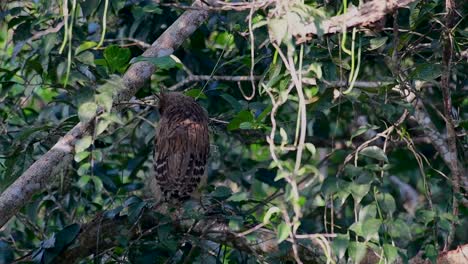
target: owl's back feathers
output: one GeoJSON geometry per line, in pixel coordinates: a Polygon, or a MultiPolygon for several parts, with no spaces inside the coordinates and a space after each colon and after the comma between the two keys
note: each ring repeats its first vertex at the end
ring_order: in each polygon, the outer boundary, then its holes
{"type": "Polygon", "coordinates": [[[208,117],[202,107],[197,104],[194,99],[179,93],[165,93],[160,96],[160,111],[161,117],[156,138],[154,162],[154,166],[156,181],[159,186],[163,200],[170,203],[179,203],[189,199],[191,195],[196,189],[200,181],[204,174],[209,151],[208,117]]]}

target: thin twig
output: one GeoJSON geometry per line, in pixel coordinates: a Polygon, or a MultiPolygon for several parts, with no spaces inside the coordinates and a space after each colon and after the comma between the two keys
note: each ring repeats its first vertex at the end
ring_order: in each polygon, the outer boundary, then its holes
{"type": "MultiPolygon", "coordinates": [[[[168,90],[173,91],[177,90],[186,85],[193,82],[210,81],[228,81],[232,82],[247,81],[251,81],[252,77],[250,76],[226,76],[212,75],[214,76],[206,75],[191,75],[182,81],[168,88],[168,90]]],[[[253,76],[254,81],[255,80],[260,80],[262,76],[253,76]]]]}

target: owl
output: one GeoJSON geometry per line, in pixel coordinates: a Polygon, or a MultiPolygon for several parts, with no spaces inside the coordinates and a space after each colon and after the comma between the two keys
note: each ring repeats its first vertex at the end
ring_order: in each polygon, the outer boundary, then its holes
{"type": "Polygon", "coordinates": [[[160,115],[160,120],[155,142],[154,167],[156,181],[161,195],[157,194],[162,201],[172,204],[179,204],[189,199],[198,186],[205,172],[207,160],[210,148],[208,126],[208,118],[203,108],[192,98],[176,92],[162,93],[158,96],[160,98],[158,108],[160,115]]]}

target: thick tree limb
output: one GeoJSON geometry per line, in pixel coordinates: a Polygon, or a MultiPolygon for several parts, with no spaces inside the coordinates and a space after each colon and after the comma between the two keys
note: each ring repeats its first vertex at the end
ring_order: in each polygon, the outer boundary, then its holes
{"type": "MultiPolygon", "coordinates": [[[[80,122],[53,146],[48,152],[43,155],[35,162],[11,185],[0,195],[0,228],[25,205],[31,199],[33,195],[44,190],[46,185],[53,181],[54,169],[60,167],[67,160],[71,160],[65,158],[73,153],[75,142],[92,131],[92,122],[80,122]]],[[[209,13],[205,10],[189,10],[184,13],[153,43],[151,47],[144,52],[142,56],[151,57],[156,57],[165,56],[173,53],[208,17],[209,13]]],[[[125,87],[117,96],[117,101],[127,101],[141,88],[149,81],[151,76],[155,70],[155,66],[148,61],[141,61],[134,64],[129,68],[123,78],[125,87]]],[[[200,1],[195,1],[194,5],[202,5],[200,1]]]]}
{"type": "MultiPolygon", "coordinates": [[[[341,32],[344,30],[358,26],[365,26],[377,22],[383,18],[388,14],[399,8],[405,7],[416,0],[374,0],[361,5],[357,8],[349,8],[346,14],[333,17],[327,20],[323,21],[319,24],[313,23],[306,25],[304,31],[308,34],[316,35],[323,34],[331,34],[341,32]]],[[[301,31],[303,29],[297,29],[301,31]]]]}

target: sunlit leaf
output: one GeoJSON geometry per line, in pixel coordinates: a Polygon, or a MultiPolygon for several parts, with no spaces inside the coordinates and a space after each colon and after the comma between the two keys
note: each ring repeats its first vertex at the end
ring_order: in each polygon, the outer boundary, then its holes
{"type": "Polygon", "coordinates": [[[291,232],[291,227],[288,225],[283,221],[278,225],[277,238],[278,242],[276,243],[280,243],[288,238],[291,232]]]}
{"type": "Polygon", "coordinates": [[[270,37],[273,43],[281,44],[283,40],[286,36],[288,33],[288,24],[286,20],[286,19],[273,18],[268,21],[268,26],[270,33],[270,37]]]}
{"type": "Polygon", "coordinates": [[[349,255],[353,261],[353,263],[360,263],[362,259],[363,260],[365,256],[367,251],[367,247],[365,243],[359,242],[350,242],[348,251],[349,255]]]}
{"type": "Polygon", "coordinates": [[[104,57],[107,62],[108,65],[111,73],[118,72],[123,73],[127,67],[130,59],[131,54],[129,49],[125,48],[122,48],[116,45],[111,45],[104,50],[104,57]]]}
{"type": "Polygon", "coordinates": [[[347,234],[338,234],[336,238],[333,239],[333,241],[332,246],[333,250],[338,257],[339,259],[343,258],[348,248],[350,240],[349,239],[349,235],[347,234]]]}
{"type": "Polygon", "coordinates": [[[377,37],[379,38],[374,38],[370,39],[370,47],[367,49],[371,50],[375,50],[381,47],[385,44],[388,39],[388,37],[377,37]]]}
{"type": "Polygon", "coordinates": [[[184,94],[191,97],[196,99],[200,98],[203,99],[207,99],[207,97],[204,92],[200,89],[191,89],[186,91],[185,90],[184,94]]]}
{"type": "Polygon", "coordinates": [[[382,161],[388,162],[388,159],[384,151],[380,148],[376,146],[369,146],[360,151],[359,154],[382,161]]]}
{"type": "Polygon", "coordinates": [[[75,54],[76,55],[77,55],[84,51],[92,48],[98,45],[97,44],[97,43],[93,41],[86,41],[81,44],[77,49],[76,47],[75,54]]]}
{"type": "Polygon", "coordinates": [[[167,70],[176,67],[178,67],[178,63],[171,56],[153,57],[145,57],[141,56],[139,57],[133,58],[131,61],[132,64],[143,61],[149,62],[156,66],[159,69],[167,70]]]}
{"type": "Polygon", "coordinates": [[[92,137],[90,136],[84,136],[84,137],[78,140],[75,144],[75,152],[78,153],[79,153],[87,149],[92,143],[92,137]]]}
{"type": "Polygon", "coordinates": [[[95,117],[97,110],[98,107],[96,103],[92,102],[87,102],[82,104],[81,104],[78,110],[78,115],[81,121],[84,122],[90,121],[91,119],[95,117]]]}
{"type": "Polygon", "coordinates": [[[265,214],[263,218],[263,224],[265,224],[265,225],[269,223],[271,218],[273,215],[274,214],[281,212],[281,211],[278,207],[274,206],[273,206],[268,209],[268,210],[265,214]]]}
{"type": "Polygon", "coordinates": [[[365,195],[369,192],[371,184],[357,184],[353,182],[354,183],[349,184],[348,188],[349,188],[351,194],[357,203],[361,203],[360,202],[365,195]]]}
{"type": "Polygon", "coordinates": [[[240,124],[246,122],[250,122],[254,121],[254,118],[251,112],[246,110],[243,110],[236,115],[227,126],[228,130],[232,130],[239,129],[240,124]]]}
{"type": "Polygon", "coordinates": [[[386,260],[387,258],[388,263],[393,263],[398,257],[398,248],[390,244],[384,244],[383,247],[386,260]]]}

